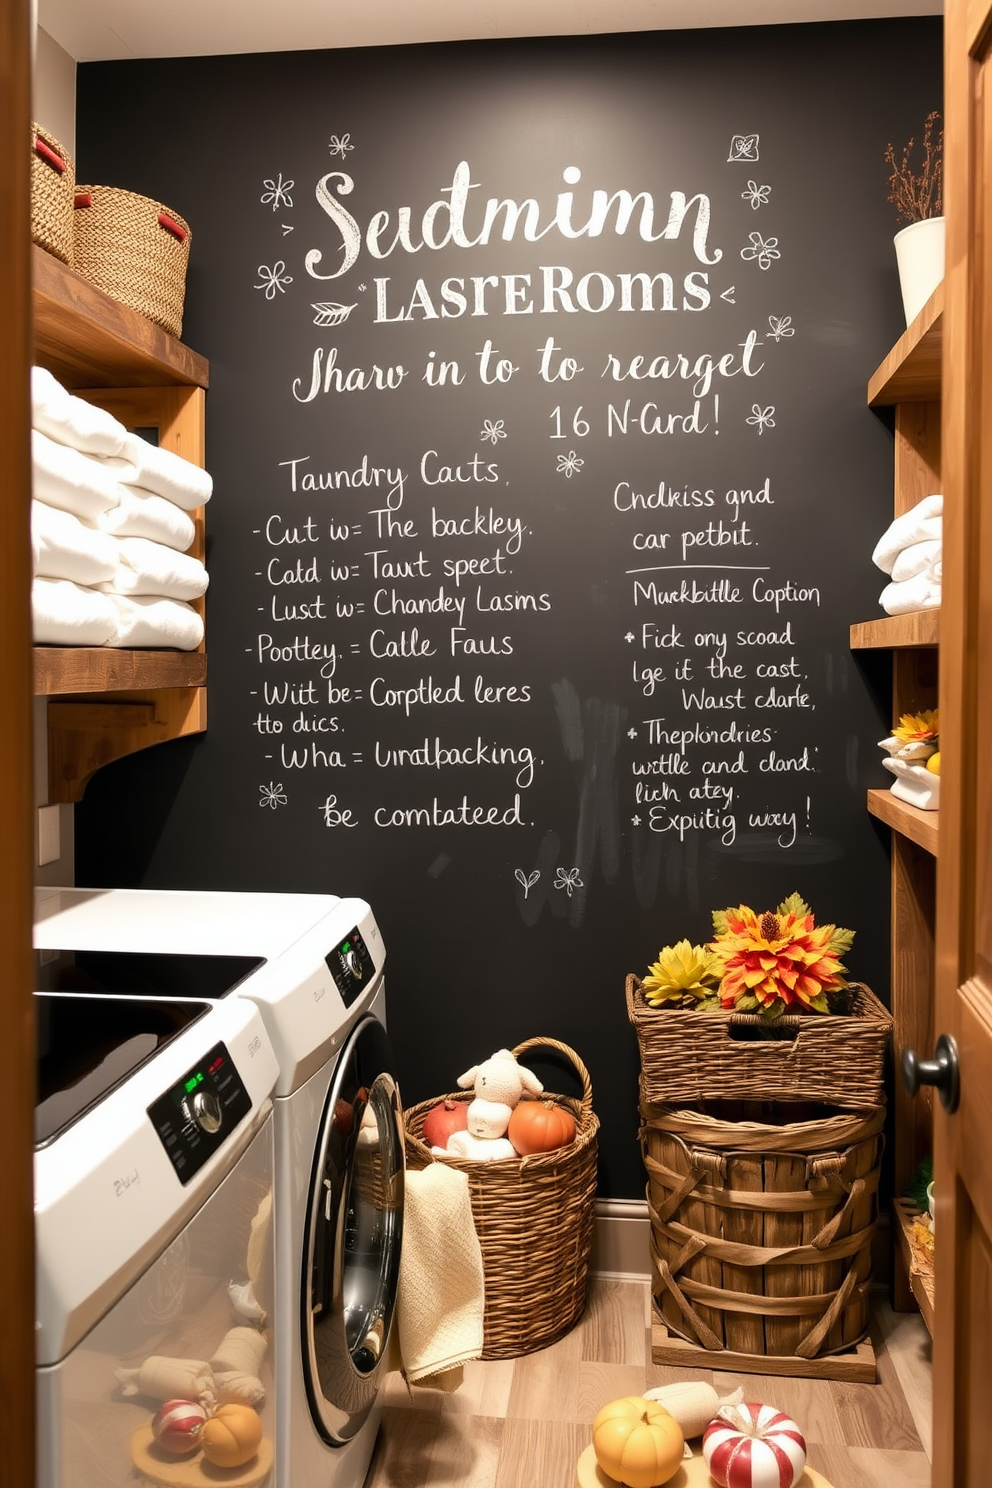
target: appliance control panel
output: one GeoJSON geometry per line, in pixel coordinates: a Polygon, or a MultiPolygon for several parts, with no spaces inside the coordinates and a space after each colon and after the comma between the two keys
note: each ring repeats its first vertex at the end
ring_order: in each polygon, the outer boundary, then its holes
{"type": "Polygon", "coordinates": [[[324,958],[345,1006],[350,1007],[374,976],[375,966],[371,955],[357,927],[324,958]]]}
{"type": "Polygon", "coordinates": [[[147,1108],[147,1113],[160,1138],[181,1183],[187,1183],[229,1136],[243,1116],[250,1112],[252,1103],[225,1044],[219,1043],[175,1085],[147,1108]]]}

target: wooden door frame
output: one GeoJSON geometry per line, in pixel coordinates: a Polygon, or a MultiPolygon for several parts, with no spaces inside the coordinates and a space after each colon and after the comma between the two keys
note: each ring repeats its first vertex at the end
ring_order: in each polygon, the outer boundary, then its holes
{"type": "MultiPolygon", "coordinates": [[[[992,209],[989,170],[978,128],[978,50],[987,50],[989,0],[948,0],[945,18],[945,127],[944,152],[946,235],[945,320],[942,384],[943,401],[944,579],[941,613],[940,711],[942,768],[935,950],[935,1033],[948,1032],[963,1046],[980,1026],[986,1041],[992,1015],[987,991],[975,976],[977,813],[974,808],[979,765],[989,752],[978,737],[979,627],[990,622],[979,614],[978,566],[981,559],[981,490],[992,447],[982,416],[991,363],[981,344],[992,301],[983,221],[992,209]]],[[[960,1111],[948,1116],[935,1101],[934,1132],[938,1240],[935,1271],[933,1482],[969,1483],[968,1427],[982,1383],[967,1379],[963,1355],[971,1320],[966,1314],[971,1219],[958,1173],[973,1190],[975,1174],[968,1171],[979,1107],[989,1108],[989,1092],[966,1088],[960,1111]]],[[[992,1213],[980,1217],[987,1234],[992,1231],[992,1213]]]]}
{"type": "Polygon", "coordinates": [[[29,377],[31,346],[30,226],[31,18],[29,0],[0,0],[0,168],[3,172],[0,220],[0,595],[0,691],[4,716],[0,734],[0,920],[2,1035],[0,1039],[0,1089],[3,1095],[3,1139],[0,1143],[0,1192],[3,1196],[0,1253],[0,1484],[28,1488],[35,1481],[34,1392],[35,1362],[34,1324],[33,1119],[35,1092],[35,1042],[32,998],[33,790],[29,514],[30,510],[29,377]]]}

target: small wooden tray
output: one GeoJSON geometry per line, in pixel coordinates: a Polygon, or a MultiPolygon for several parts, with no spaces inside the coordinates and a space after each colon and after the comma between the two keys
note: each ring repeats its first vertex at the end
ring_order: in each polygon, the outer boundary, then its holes
{"type": "MultiPolygon", "coordinates": [[[[713,1488],[713,1482],[701,1453],[693,1455],[666,1484],[664,1488],[713,1488]]],[[[589,1445],[580,1456],[577,1465],[576,1488],[618,1488],[617,1484],[599,1467],[593,1446],[589,1445]]],[[[832,1488],[827,1480],[808,1466],[795,1488],[832,1488]]]]}
{"type": "Polygon", "coordinates": [[[130,1442],[133,1466],[146,1480],[163,1488],[261,1488],[271,1471],[274,1453],[271,1439],[263,1438],[257,1453],[250,1462],[239,1468],[225,1468],[213,1465],[199,1452],[191,1456],[179,1457],[163,1452],[155,1443],[150,1423],[146,1423],[135,1431],[130,1442]]]}

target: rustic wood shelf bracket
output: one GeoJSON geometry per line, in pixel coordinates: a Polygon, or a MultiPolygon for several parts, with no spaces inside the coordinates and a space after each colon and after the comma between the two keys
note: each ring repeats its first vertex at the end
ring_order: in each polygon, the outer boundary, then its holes
{"type": "Polygon", "coordinates": [[[203,689],[167,689],[136,697],[50,701],[48,707],[49,751],[49,801],[54,804],[80,801],[90,777],[101,767],[132,752],[206,728],[206,695],[203,689]]]}

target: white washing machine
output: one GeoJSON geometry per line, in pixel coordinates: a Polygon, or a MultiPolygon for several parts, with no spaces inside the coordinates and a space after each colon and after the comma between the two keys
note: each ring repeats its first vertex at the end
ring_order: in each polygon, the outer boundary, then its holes
{"type": "Polygon", "coordinates": [[[317,895],[168,891],[38,890],[35,939],[36,947],[73,953],[76,965],[90,966],[108,953],[155,963],[164,996],[214,996],[203,980],[203,967],[230,959],[229,973],[246,968],[226,1001],[248,1000],[258,1008],[280,1065],[276,1087],[274,1200],[276,1300],[272,1350],[276,1408],[276,1488],[359,1488],[365,1478],[379,1423],[378,1395],[395,1302],[402,1232],[404,1159],[400,1103],[385,1029],[384,946],[371,910],[364,901],[317,895]]]}
{"type": "MultiPolygon", "coordinates": [[[[207,1364],[239,1327],[250,1328],[261,1389],[271,1396],[272,1364],[262,1332],[234,1304],[247,1289],[275,1308],[271,1211],[274,1156],[272,1098],[279,1068],[256,1007],[234,999],[219,1004],[74,992],[35,994],[39,1048],[35,1159],[37,1430],[38,1488],[117,1488],[183,1460],[165,1457],[152,1440],[151,1421],[162,1400],[155,1385],[184,1359],[207,1364]]],[[[257,1401],[264,1435],[253,1465],[253,1482],[271,1484],[277,1421],[273,1404],[257,1401]]],[[[212,1370],[195,1370],[202,1383],[212,1370]]]]}

